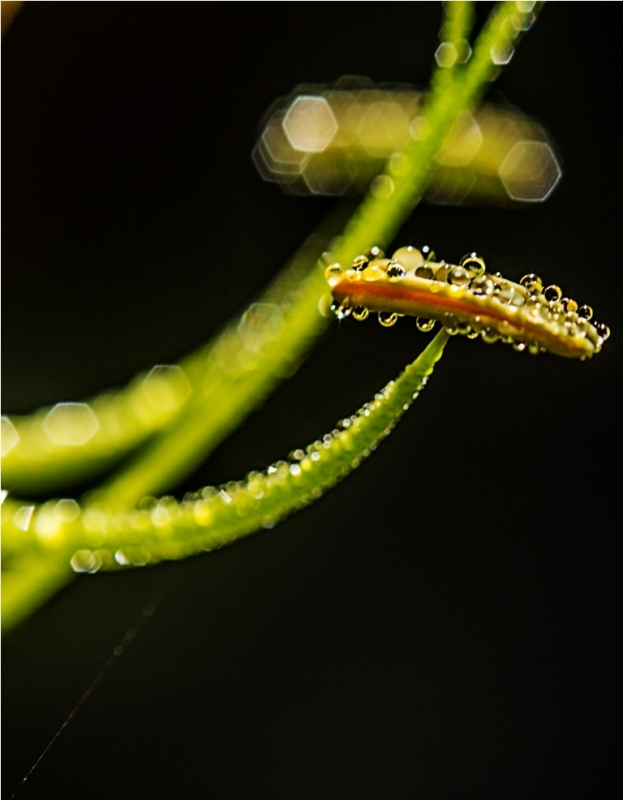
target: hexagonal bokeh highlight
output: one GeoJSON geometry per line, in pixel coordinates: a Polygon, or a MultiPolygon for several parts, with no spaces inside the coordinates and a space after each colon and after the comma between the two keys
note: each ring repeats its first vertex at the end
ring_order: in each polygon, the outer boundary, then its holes
{"type": "Polygon", "coordinates": [[[18,433],[10,419],[5,416],[1,416],[1,456],[3,457],[9,453],[17,444],[20,438],[18,433]]]}
{"type": "Polygon", "coordinates": [[[409,124],[410,120],[400,104],[394,100],[374,102],[367,108],[359,125],[358,133],[359,141],[367,153],[371,156],[385,157],[395,151],[402,150],[407,144],[410,138],[409,124]]]}
{"type": "Polygon", "coordinates": [[[472,114],[466,111],[455,123],[447,136],[441,149],[435,159],[440,165],[460,167],[468,165],[475,157],[483,142],[483,137],[480,127],[472,114]]]}
{"type": "Polygon", "coordinates": [[[562,171],[549,144],[541,141],[520,141],[513,146],[500,166],[499,171],[499,177],[506,191],[511,199],[526,202],[542,202],[549,196],[562,176],[562,171]]]}
{"type": "Polygon", "coordinates": [[[84,444],[92,438],[100,427],[97,418],[89,405],[85,403],[78,403],[69,402],[56,404],[48,413],[42,423],[43,431],[53,444],[64,446],[79,446],[84,444]]]}
{"type": "Polygon", "coordinates": [[[435,59],[438,65],[443,68],[449,68],[453,66],[458,59],[458,53],[456,47],[450,42],[442,42],[435,53],[435,59]]]}
{"type": "Polygon", "coordinates": [[[177,410],[187,399],[191,391],[191,386],[182,369],[176,365],[157,365],[151,370],[142,382],[142,391],[148,402],[155,409],[167,411],[177,410]]]}
{"type": "Polygon", "coordinates": [[[296,98],[286,113],[282,123],[283,129],[289,142],[294,149],[302,152],[311,153],[321,152],[326,149],[337,132],[338,126],[335,116],[327,100],[323,97],[302,95],[296,98]]]}

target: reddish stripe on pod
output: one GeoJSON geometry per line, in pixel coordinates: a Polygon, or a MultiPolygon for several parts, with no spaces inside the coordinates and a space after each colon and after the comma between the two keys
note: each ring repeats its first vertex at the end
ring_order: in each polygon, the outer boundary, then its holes
{"type": "Polygon", "coordinates": [[[594,348],[587,338],[578,339],[572,336],[563,338],[552,333],[542,325],[532,323],[524,318],[517,319],[518,311],[506,314],[484,306],[475,298],[465,295],[455,298],[442,293],[442,284],[437,292],[415,288],[404,283],[385,282],[381,280],[371,281],[346,281],[339,283],[332,288],[334,299],[341,304],[347,299],[349,307],[363,306],[371,311],[394,312],[414,316],[428,317],[443,322],[445,314],[452,313],[462,322],[473,324],[475,316],[480,317],[479,328],[492,327],[503,336],[513,335],[512,331],[500,330],[500,326],[510,326],[519,336],[532,338],[552,352],[565,357],[586,357],[592,355],[594,348]]]}

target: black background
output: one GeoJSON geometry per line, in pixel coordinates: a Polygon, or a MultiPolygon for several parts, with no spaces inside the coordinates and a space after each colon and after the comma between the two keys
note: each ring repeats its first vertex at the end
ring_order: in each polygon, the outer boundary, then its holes
{"type": "MultiPolygon", "coordinates": [[[[515,354],[507,347],[454,339],[425,392],[391,438],[354,475],[313,506],[276,528],[213,554],[132,572],[81,577],[4,640],[3,784],[8,795],[24,776],[152,594],[160,598],[158,608],[25,785],[20,797],[433,798],[605,798],[620,792],[619,599],[620,552],[616,468],[619,429],[621,145],[618,121],[620,54],[612,5],[558,3],[547,7],[494,88],[550,129],[562,155],[564,178],[548,202],[521,211],[419,206],[395,243],[429,243],[448,260],[475,248],[509,278],[534,270],[595,311],[614,331],[602,354],[588,363],[515,354]]],[[[270,103],[300,82],[330,82],[345,73],[427,84],[442,10],[437,4],[27,3],[3,43],[3,137],[4,411],[25,413],[45,403],[82,398],[124,382],[153,363],[171,363],[204,340],[261,290],[332,205],[330,200],[288,197],[258,178],[250,158],[259,120],[270,103]]],[[[371,322],[334,324],[303,368],[177,491],[241,477],[319,436],[372,395],[421,349],[426,337],[405,320],[389,331],[371,322]]]]}

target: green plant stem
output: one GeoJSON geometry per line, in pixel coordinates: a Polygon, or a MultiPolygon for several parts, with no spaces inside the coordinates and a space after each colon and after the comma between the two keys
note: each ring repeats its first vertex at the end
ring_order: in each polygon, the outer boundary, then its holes
{"type": "Polygon", "coordinates": [[[3,568],[2,583],[2,632],[5,633],[46,602],[60,589],[71,581],[74,575],[66,558],[62,559],[51,557],[49,553],[41,553],[37,555],[29,555],[16,559],[9,570],[3,568]]]}
{"type": "Polygon", "coordinates": [[[87,503],[73,520],[61,520],[52,502],[36,508],[26,532],[16,528],[16,504],[3,508],[8,544],[20,538],[27,547],[25,558],[45,562],[46,551],[55,562],[71,563],[75,571],[93,571],[126,565],[142,565],[163,559],[176,559],[230,543],[263,527],[272,527],[286,516],[307,505],[346,476],[371,454],[405,413],[426,383],[448,340],[448,334],[443,328],[414,362],[337,429],[300,451],[293,462],[280,461],[262,473],[250,473],[244,481],[230,482],[218,490],[210,487],[180,503],[169,497],[123,512],[99,502],[87,503]]]}
{"type": "MultiPolygon", "coordinates": [[[[158,437],[128,464],[117,472],[103,490],[102,500],[131,506],[147,495],[165,491],[191,472],[274,388],[280,377],[290,374],[309,348],[310,343],[326,328],[327,321],[318,310],[319,299],[327,292],[322,263],[302,281],[290,308],[285,314],[278,338],[259,350],[252,369],[235,371],[234,379],[226,377],[204,397],[204,401],[158,437]]],[[[519,37],[520,27],[516,24],[527,16],[519,10],[515,2],[497,5],[475,46],[473,55],[460,80],[450,85],[442,85],[432,92],[425,113],[431,132],[425,140],[412,142],[405,152],[408,169],[402,174],[385,173],[390,190],[386,196],[369,193],[346,226],[343,236],[334,242],[331,250],[332,260],[347,263],[373,245],[387,246],[419,201],[429,180],[432,162],[456,118],[463,110],[474,108],[488,83],[500,70],[491,59],[491,50],[501,51],[519,37]]]]}
{"type": "Polygon", "coordinates": [[[278,322],[292,303],[291,299],[301,282],[315,266],[331,240],[342,228],[350,213],[351,205],[343,202],[334,209],[257,300],[252,308],[272,308],[272,317],[258,315],[252,330],[252,342],[240,335],[246,312],[239,315],[207,343],[180,361],[167,399],[175,401],[175,377],[189,394],[167,408],[154,407],[149,401],[149,379],[146,373],[139,374],[122,390],[107,392],[87,402],[99,421],[99,428],[89,440],[80,446],[55,445],[46,434],[43,424],[51,408],[43,408],[28,417],[3,418],[3,437],[12,433],[4,428],[13,425],[19,438],[18,442],[2,459],[3,486],[13,492],[22,493],[57,490],[96,474],[142,445],[160,431],[187,417],[196,418],[196,408],[204,409],[211,401],[213,390],[226,379],[233,385],[249,371],[253,353],[269,349],[279,333],[278,322]]]}

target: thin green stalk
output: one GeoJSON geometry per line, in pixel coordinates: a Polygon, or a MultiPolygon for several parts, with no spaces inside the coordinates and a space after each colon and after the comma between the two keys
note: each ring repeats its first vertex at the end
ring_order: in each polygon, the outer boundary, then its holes
{"type": "Polygon", "coordinates": [[[73,574],[66,559],[52,558],[48,552],[19,558],[6,570],[3,564],[2,585],[2,633],[6,632],[43,604],[64,586],[72,580],[73,574]]]}
{"type": "Polygon", "coordinates": [[[293,454],[292,461],[281,461],[261,473],[251,472],[244,481],[231,482],[217,489],[210,487],[181,502],[169,497],[143,504],[139,509],[120,511],[101,502],[92,502],[71,511],[53,501],[28,512],[28,523],[24,524],[24,515],[15,503],[3,507],[4,523],[8,542],[21,539],[30,559],[35,563],[47,554],[56,562],[70,563],[75,571],[90,572],[127,565],[138,566],[164,559],[176,559],[228,544],[263,527],[272,527],[286,516],[307,505],[346,476],[371,454],[405,413],[426,383],[448,340],[448,334],[443,328],[414,362],[358,411],[341,423],[340,428],[293,454]]]}
{"type": "MultiPolygon", "coordinates": [[[[102,498],[107,501],[131,506],[147,494],[156,494],[172,486],[195,469],[205,458],[273,389],[279,378],[290,373],[308,350],[310,341],[315,339],[328,324],[318,309],[318,302],[327,290],[321,265],[302,281],[290,308],[284,317],[278,338],[256,351],[257,358],[247,372],[237,370],[233,379],[226,376],[204,398],[205,402],[157,437],[125,467],[118,471],[104,488],[102,498]]],[[[368,194],[347,225],[343,236],[333,243],[331,254],[333,260],[346,263],[375,244],[385,246],[390,243],[421,197],[430,177],[431,164],[455,120],[462,111],[474,107],[499,68],[492,60],[491,52],[501,52],[517,39],[528,12],[522,12],[514,1],[497,5],[480,36],[461,80],[433,89],[425,114],[431,131],[424,141],[413,141],[407,149],[397,174],[391,166],[382,178],[384,190],[368,194]]]]}
{"type": "Polygon", "coordinates": [[[212,390],[221,383],[226,375],[229,382],[234,382],[248,373],[252,354],[272,347],[279,334],[280,321],[292,303],[292,294],[315,265],[331,240],[342,228],[348,216],[349,204],[339,204],[249,309],[236,317],[206,344],[174,365],[139,374],[122,390],[106,392],[80,405],[68,404],[74,415],[70,431],[64,430],[61,418],[59,433],[75,437],[71,445],[55,442],[48,433],[54,435],[49,406],[26,417],[2,417],[3,445],[8,451],[2,458],[3,486],[13,492],[57,490],[101,472],[141,445],[161,429],[172,426],[177,419],[194,416],[193,411],[210,403],[212,390]],[[81,420],[86,415],[84,422],[99,427],[86,441],[78,445],[81,420]]]}

